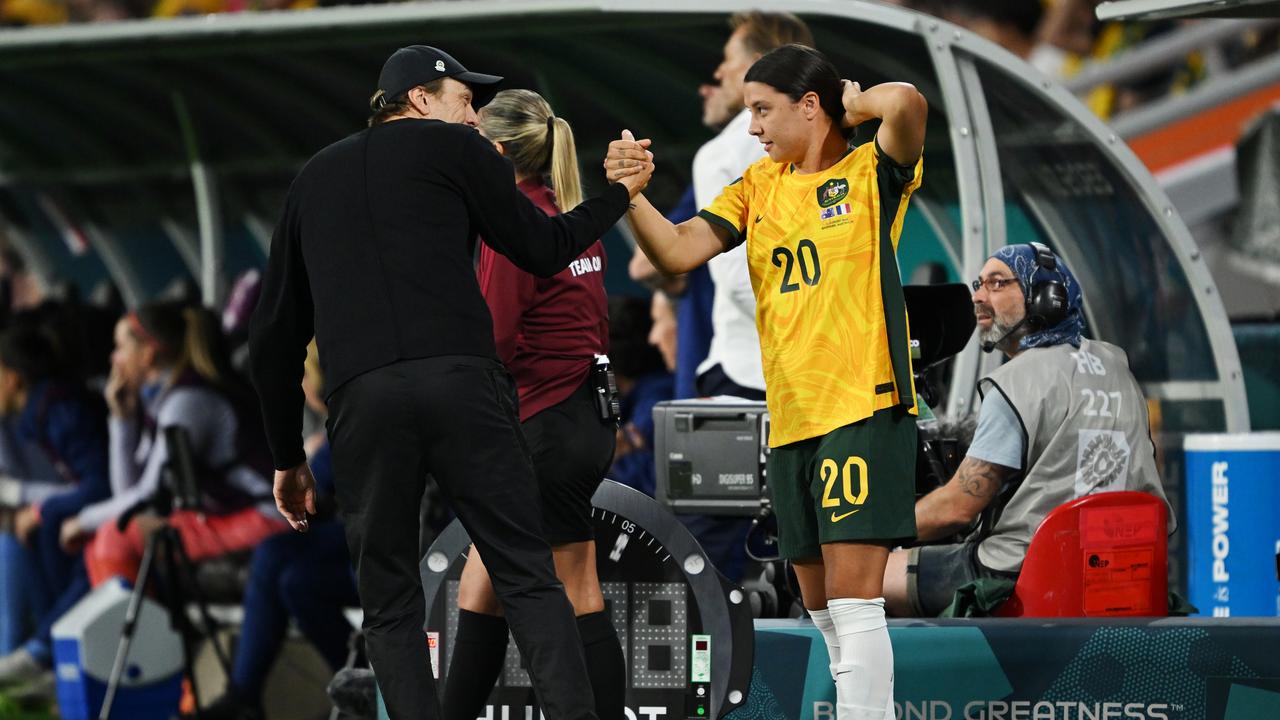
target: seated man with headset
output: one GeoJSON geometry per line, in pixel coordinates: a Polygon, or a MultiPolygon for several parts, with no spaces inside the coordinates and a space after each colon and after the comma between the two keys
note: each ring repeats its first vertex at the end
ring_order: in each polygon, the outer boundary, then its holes
{"type": "Polygon", "coordinates": [[[1009,361],[979,381],[982,404],[973,441],[952,480],[919,500],[915,508],[918,539],[925,544],[969,531],[962,543],[921,546],[891,553],[885,579],[886,610],[896,616],[936,616],[950,604],[955,590],[979,577],[1017,576],[1031,538],[1043,518],[1053,509],[1085,494],[1133,489],[1165,498],[1155,463],[1146,403],[1123,350],[1110,344],[1083,338],[1084,322],[1080,287],[1069,269],[1044,244],[1034,243],[1005,246],[989,257],[974,285],[973,303],[984,351],[1001,350],[1009,361]]]}

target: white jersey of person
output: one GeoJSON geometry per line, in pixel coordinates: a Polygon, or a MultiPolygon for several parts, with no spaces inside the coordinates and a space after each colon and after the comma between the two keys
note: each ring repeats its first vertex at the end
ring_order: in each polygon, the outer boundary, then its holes
{"type": "MultiPolygon", "coordinates": [[[[1077,498],[1096,493],[1127,490],[1149,493],[1168,503],[1157,470],[1145,398],[1122,349],[1106,342],[1084,339],[1079,348],[1064,344],[1025,350],[979,381],[984,413],[993,425],[1008,425],[1005,430],[994,430],[1007,438],[1016,457],[1002,459],[980,449],[989,445],[978,437],[993,432],[992,428],[979,428],[968,455],[1023,471],[1021,480],[1002,508],[997,505],[993,529],[977,548],[978,560],[987,568],[1004,572],[1018,573],[1032,536],[1044,517],[1055,508],[1077,498]]],[[[1177,527],[1173,512],[1168,513],[1168,531],[1177,527]]]]}
{"type": "MultiPolygon", "coordinates": [[[[707,263],[714,286],[712,317],[713,334],[707,357],[696,370],[699,377],[718,364],[730,380],[741,386],[763,391],[765,386],[755,313],[756,305],[747,264],[746,244],[742,243],[730,251],[716,256],[707,263]]],[[[737,180],[750,165],[765,155],[762,144],[748,133],[751,119],[749,110],[744,109],[714,138],[703,145],[695,155],[692,170],[696,206],[703,210],[717,198],[726,186],[737,180]]]]}

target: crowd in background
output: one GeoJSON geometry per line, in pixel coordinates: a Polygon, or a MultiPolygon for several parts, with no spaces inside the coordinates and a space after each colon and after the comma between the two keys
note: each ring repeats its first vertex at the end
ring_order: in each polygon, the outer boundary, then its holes
{"type": "MultiPolygon", "coordinates": [[[[290,10],[313,8],[322,4],[317,0],[0,0],[0,25],[23,26],[53,25],[68,23],[95,23],[147,18],[163,18],[220,13],[290,10]]],[[[360,4],[353,2],[325,2],[324,4],[360,4]]]]}
{"type": "MultiPolygon", "coordinates": [[[[880,0],[945,19],[973,31],[1025,59],[1050,78],[1068,78],[1091,61],[1104,60],[1177,28],[1181,21],[1135,22],[1100,22],[1094,12],[1100,0],[880,0]]],[[[91,23],[146,18],[167,18],[205,14],[309,9],[321,6],[365,4],[363,0],[0,0],[0,26],[31,26],[70,23],[91,23]]],[[[1181,92],[1204,78],[1207,59],[1199,52],[1189,54],[1181,65],[1117,87],[1100,88],[1085,100],[1103,118],[1167,94],[1181,92]]],[[[1233,65],[1272,51],[1278,46],[1275,31],[1263,33],[1246,33],[1232,46],[1224,60],[1233,65]]]]}
{"type": "MultiPolygon", "coordinates": [[[[255,400],[242,374],[244,331],[256,294],[257,273],[250,272],[238,283],[221,315],[189,299],[156,301],[133,310],[70,298],[51,299],[26,271],[22,257],[8,247],[0,251],[0,455],[0,694],[24,702],[53,699],[51,625],[94,587],[117,578],[131,584],[136,578],[146,539],[162,525],[175,528],[188,555],[196,562],[218,558],[242,567],[244,622],[225,699],[238,718],[260,703],[263,684],[292,621],[335,671],[346,662],[350,628],[341,611],[358,605],[344,537],[332,503],[332,470],[321,422],[325,414],[322,373],[313,343],[303,382],[310,420],[306,448],[321,491],[320,514],[306,535],[288,532],[270,497],[271,474],[255,400]],[[175,425],[185,428],[199,466],[203,512],[177,511],[165,516],[153,506],[169,454],[162,428],[175,425]]],[[[623,397],[623,418],[611,477],[652,495],[654,490],[652,405],[674,397],[675,319],[671,303],[660,291],[653,300],[617,296],[610,300],[611,352],[623,397]]]]}
{"type": "MultiPolygon", "coordinates": [[[[1049,77],[1060,80],[1068,79],[1090,63],[1105,61],[1195,21],[1103,22],[1096,19],[1096,9],[1101,0],[888,0],[891,3],[933,15],[966,28],[1017,55],[1049,77]]],[[[1203,80],[1212,61],[1235,66],[1276,50],[1278,37],[1274,29],[1266,32],[1245,31],[1220,57],[1210,58],[1200,51],[1189,53],[1181,62],[1117,85],[1104,85],[1090,90],[1083,99],[1096,114],[1105,119],[1168,95],[1181,93],[1203,80]]]]}
{"type": "MultiPolygon", "coordinates": [[[[1028,61],[1048,77],[1066,80],[1091,62],[1104,61],[1180,27],[1186,21],[1124,22],[1100,22],[1094,13],[1100,0],[880,0],[945,19],[977,33],[1028,61]]],[[[366,4],[366,0],[0,0],[0,27],[106,22],[146,18],[168,18],[206,14],[309,9],[322,6],[366,4]]],[[[1245,33],[1227,48],[1223,56],[1208,58],[1201,51],[1188,54],[1183,62],[1121,85],[1108,85],[1091,90],[1084,100],[1099,117],[1107,118],[1158,98],[1184,91],[1205,79],[1207,67],[1216,62],[1234,66],[1274,51],[1280,43],[1280,35],[1275,30],[1245,33]]]]}
{"type": "MultiPolygon", "coordinates": [[[[244,639],[237,650],[228,695],[254,705],[292,619],[335,671],[346,661],[350,628],[342,609],[357,605],[347,549],[331,503],[332,475],[323,431],[310,433],[306,447],[321,490],[320,512],[309,535],[290,534],[271,497],[272,470],[255,396],[234,359],[254,292],[237,292],[223,315],[184,299],[155,301],[127,312],[77,300],[45,298],[25,271],[21,256],[4,247],[0,277],[2,324],[0,328],[0,694],[23,703],[51,699],[54,691],[52,625],[93,588],[111,581],[135,582],[146,543],[159,529],[170,528],[193,563],[224,557],[246,569],[244,639]],[[172,427],[181,428],[195,463],[199,509],[173,508],[168,470],[172,427]]],[[[303,385],[315,429],[325,412],[318,360],[312,352],[303,385]]]]}

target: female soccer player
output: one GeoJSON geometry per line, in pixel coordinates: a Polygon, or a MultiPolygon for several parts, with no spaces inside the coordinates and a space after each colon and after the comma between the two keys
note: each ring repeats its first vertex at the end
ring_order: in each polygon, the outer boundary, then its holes
{"type": "MultiPolygon", "coordinates": [[[[752,115],[750,130],[768,152],[694,219],[673,226],[640,195],[628,215],[643,251],[665,273],[685,273],[718,254],[745,241],[757,312],[771,429],[768,475],[780,529],[780,552],[794,563],[805,604],[828,644],[840,720],[881,720],[892,705],[892,656],[883,607],[883,574],[890,547],[914,536],[915,394],[909,365],[907,319],[895,254],[908,199],[919,184],[928,103],[909,83],[885,83],[863,92],[857,84],[843,81],[827,57],[808,47],[788,45],[764,55],[747,73],[743,98],[752,115]],[[872,118],[882,121],[874,141],[851,149],[848,138],[852,128],[872,118]]],[[[605,165],[609,178],[623,177],[650,158],[647,139],[637,142],[628,134],[611,144],[605,165]]]]}

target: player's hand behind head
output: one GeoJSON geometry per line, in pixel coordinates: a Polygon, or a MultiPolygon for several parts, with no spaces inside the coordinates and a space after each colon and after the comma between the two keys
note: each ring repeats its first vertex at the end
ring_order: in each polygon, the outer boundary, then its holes
{"type": "Polygon", "coordinates": [[[846,112],[841,124],[844,128],[855,127],[869,118],[861,110],[859,106],[859,99],[863,92],[858,82],[842,79],[842,104],[846,112]]]}

